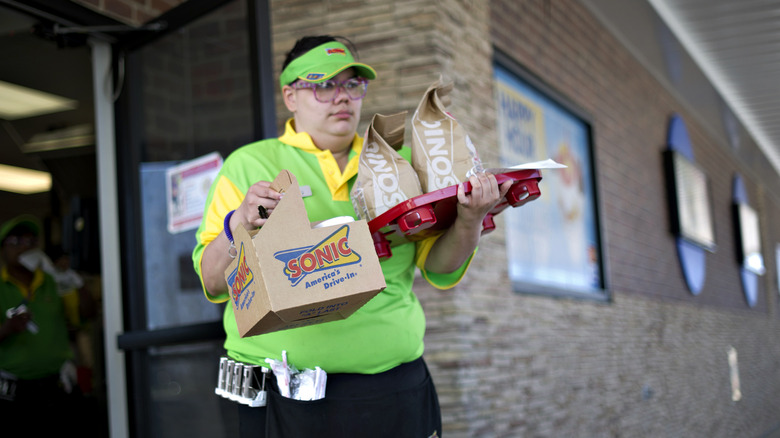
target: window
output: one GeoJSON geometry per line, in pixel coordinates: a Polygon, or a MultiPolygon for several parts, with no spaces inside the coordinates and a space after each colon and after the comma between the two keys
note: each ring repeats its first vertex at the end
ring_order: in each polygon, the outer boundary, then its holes
{"type": "Polygon", "coordinates": [[[540,184],[541,198],[520,207],[503,212],[506,226],[509,275],[516,291],[562,295],[578,295],[597,298],[605,297],[599,227],[594,187],[594,175],[589,124],[553,99],[539,86],[534,86],[516,69],[506,68],[507,62],[494,65],[495,93],[501,161],[502,166],[509,166],[551,158],[567,168],[543,170],[540,184]]]}
{"type": "Polygon", "coordinates": [[[748,271],[758,275],[762,275],[766,272],[761,249],[761,242],[759,222],[757,211],[745,203],[738,203],[734,205],[736,211],[738,248],[741,265],[748,271]]]}
{"type": "Polygon", "coordinates": [[[714,251],[716,246],[715,241],[713,218],[710,200],[709,185],[706,174],[692,161],[679,152],[671,149],[665,152],[665,161],[667,176],[671,185],[670,190],[670,197],[671,225],[673,233],[692,243],[710,251],[714,251]]]}

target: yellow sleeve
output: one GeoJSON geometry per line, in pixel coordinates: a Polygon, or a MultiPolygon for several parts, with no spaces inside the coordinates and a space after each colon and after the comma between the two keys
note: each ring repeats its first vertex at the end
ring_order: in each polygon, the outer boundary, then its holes
{"type": "MultiPolygon", "coordinates": [[[[201,266],[203,251],[207,245],[217,237],[224,230],[224,219],[228,212],[238,207],[243,200],[244,194],[229,180],[225,176],[220,176],[205,213],[198,235],[198,244],[194,251],[195,270],[200,277],[202,271],[201,266]]],[[[228,294],[213,295],[205,289],[201,280],[201,283],[205,296],[210,302],[219,303],[227,301],[229,297],[228,294]]]]}
{"type": "Polygon", "coordinates": [[[452,288],[460,282],[467,271],[477,251],[477,248],[466,261],[455,272],[444,274],[430,272],[425,269],[425,264],[430,250],[441,235],[441,234],[427,238],[421,241],[417,242],[417,247],[415,259],[417,266],[428,283],[438,289],[444,290],[452,288]]]}
{"type": "Polygon", "coordinates": [[[224,229],[224,218],[228,212],[238,207],[243,200],[245,194],[239,190],[230,180],[223,176],[218,179],[216,189],[206,212],[206,217],[204,218],[205,226],[199,237],[200,243],[204,247],[218,236],[224,229]]]}

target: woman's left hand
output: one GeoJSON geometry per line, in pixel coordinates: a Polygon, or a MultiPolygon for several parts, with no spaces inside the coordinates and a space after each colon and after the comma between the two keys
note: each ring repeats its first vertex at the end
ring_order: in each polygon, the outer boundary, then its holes
{"type": "Polygon", "coordinates": [[[430,251],[425,263],[425,267],[429,272],[444,273],[455,272],[471,255],[477,246],[482,232],[482,222],[488,212],[498,205],[511,188],[512,180],[507,181],[499,186],[494,175],[487,173],[480,173],[470,177],[469,181],[472,187],[470,192],[466,194],[463,183],[459,185],[457,193],[458,203],[456,220],[449,228],[434,244],[430,251]]]}
{"type": "Polygon", "coordinates": [[[469,181],[472,187],[470,192],[466,193],[464,189],[464,184],[459,184],[457,193],[458,203],[457,209],[458,213],[458,220],[465,224],[473,226],[481,225],[482,221],[487,213],[495,207],[506,195],[511,187],[512,181],[505,181],[502,185],[498,185],[496,178],[493,174],[482,172],[469,177],[469,181]]]}

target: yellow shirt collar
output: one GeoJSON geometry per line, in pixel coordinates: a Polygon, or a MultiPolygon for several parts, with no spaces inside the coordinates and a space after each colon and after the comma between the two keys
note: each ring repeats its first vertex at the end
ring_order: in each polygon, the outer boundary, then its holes
{"type": "Polygon", "coordinates": [[[342,173],[332,154],[329,150],[322,150],[316,146],[308,133],[304,132],[299,133],[295,131],[292,117],[285,123],[285,132],[278,140],[282,142],[298,148],[311,154],[316,156],[322,172],[332,195],[332,199],[338,201],[349,201],[349,192],[348,183],[351,178],[357,175],[359,155],[362,149],[363,139],[356,134],[353,139],[348,163],[342,173]]]}
{"type": "Polygon", "coordinates": [[[0,271],[0,278],[6,282],[10,282],[18,287],[26,299],[31,300],[33,297],[33,292],[39,288],[43,284],[44,274],[41,269],[36,269],[31,283],[29,289],[23,284],[18,281],[9,274],[6,266],[4,265],[0,271]]]}

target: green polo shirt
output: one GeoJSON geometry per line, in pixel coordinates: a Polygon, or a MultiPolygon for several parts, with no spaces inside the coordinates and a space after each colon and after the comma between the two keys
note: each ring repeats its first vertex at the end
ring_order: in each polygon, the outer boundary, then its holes
{"type": "Polygon", "coordinates": [[[35,272],[33,281],[29,290],[9,276],[5,266],[0,272],[0,323],[5,323],[7,310],[25,303],[39,329],[38,334],[26,330],[12,335],[0,342],[0,369],[13,374],[21,379],[35,379],[58,374],[63,363],[72,357],[72,351],[69,344],[63,301],[59,295],[56,284],[53,278],[39,269],[35,272]]]}
{"type": "MultiPolygon", "coordinates": [[[[379,373],[420,357],[424,349],[425,318],[422,307],[412,289],[416,266],[422,266],[433,241],[394,246],[392,257],[380,263],[387,285],[386,289],[346,319],[245,338],[239,336],[231,304],[226,305],[223,321],[226,334],[225,347],[230,357],[247,363],[264,364],[266,358],[281,359],[281,350],[286,350],[290,362],[300,369],[318,366],[330,373],[379,373]]],[[[197,244],[193,252],[194,269],[201,275],[201,260],[204,247],[223,231],[223,220],[227,213],[239,206],[250,186],[259,180],[272,181],[282,169],[287,169],[295,176],[301,187],[308,186],[312,194],[303,198],[309,221],[314,222],[341,216],[356,216],[349,195],[357,174],[359,154],[362,148],[362,138],[355,136],[347,165],[342,173],[330,152],[317,149],[307,133],[296,133],[288,120],[284,136],[261,141],[238,148],[226,160],[208,195],[203,220],[196,234],[197,244]]],[[[460,281],[471,259],[460,270],[451,274],[441,275],[423,272],[423,276],[428,282],[441,289],[452,287],[460,281]]],[[[207,298],[215,303],[228,301],[227,294],[215,295],[204,289],[207,298]]],[[[400,153],[409,161],[411,151],[404,147],[400,153]]]]}

